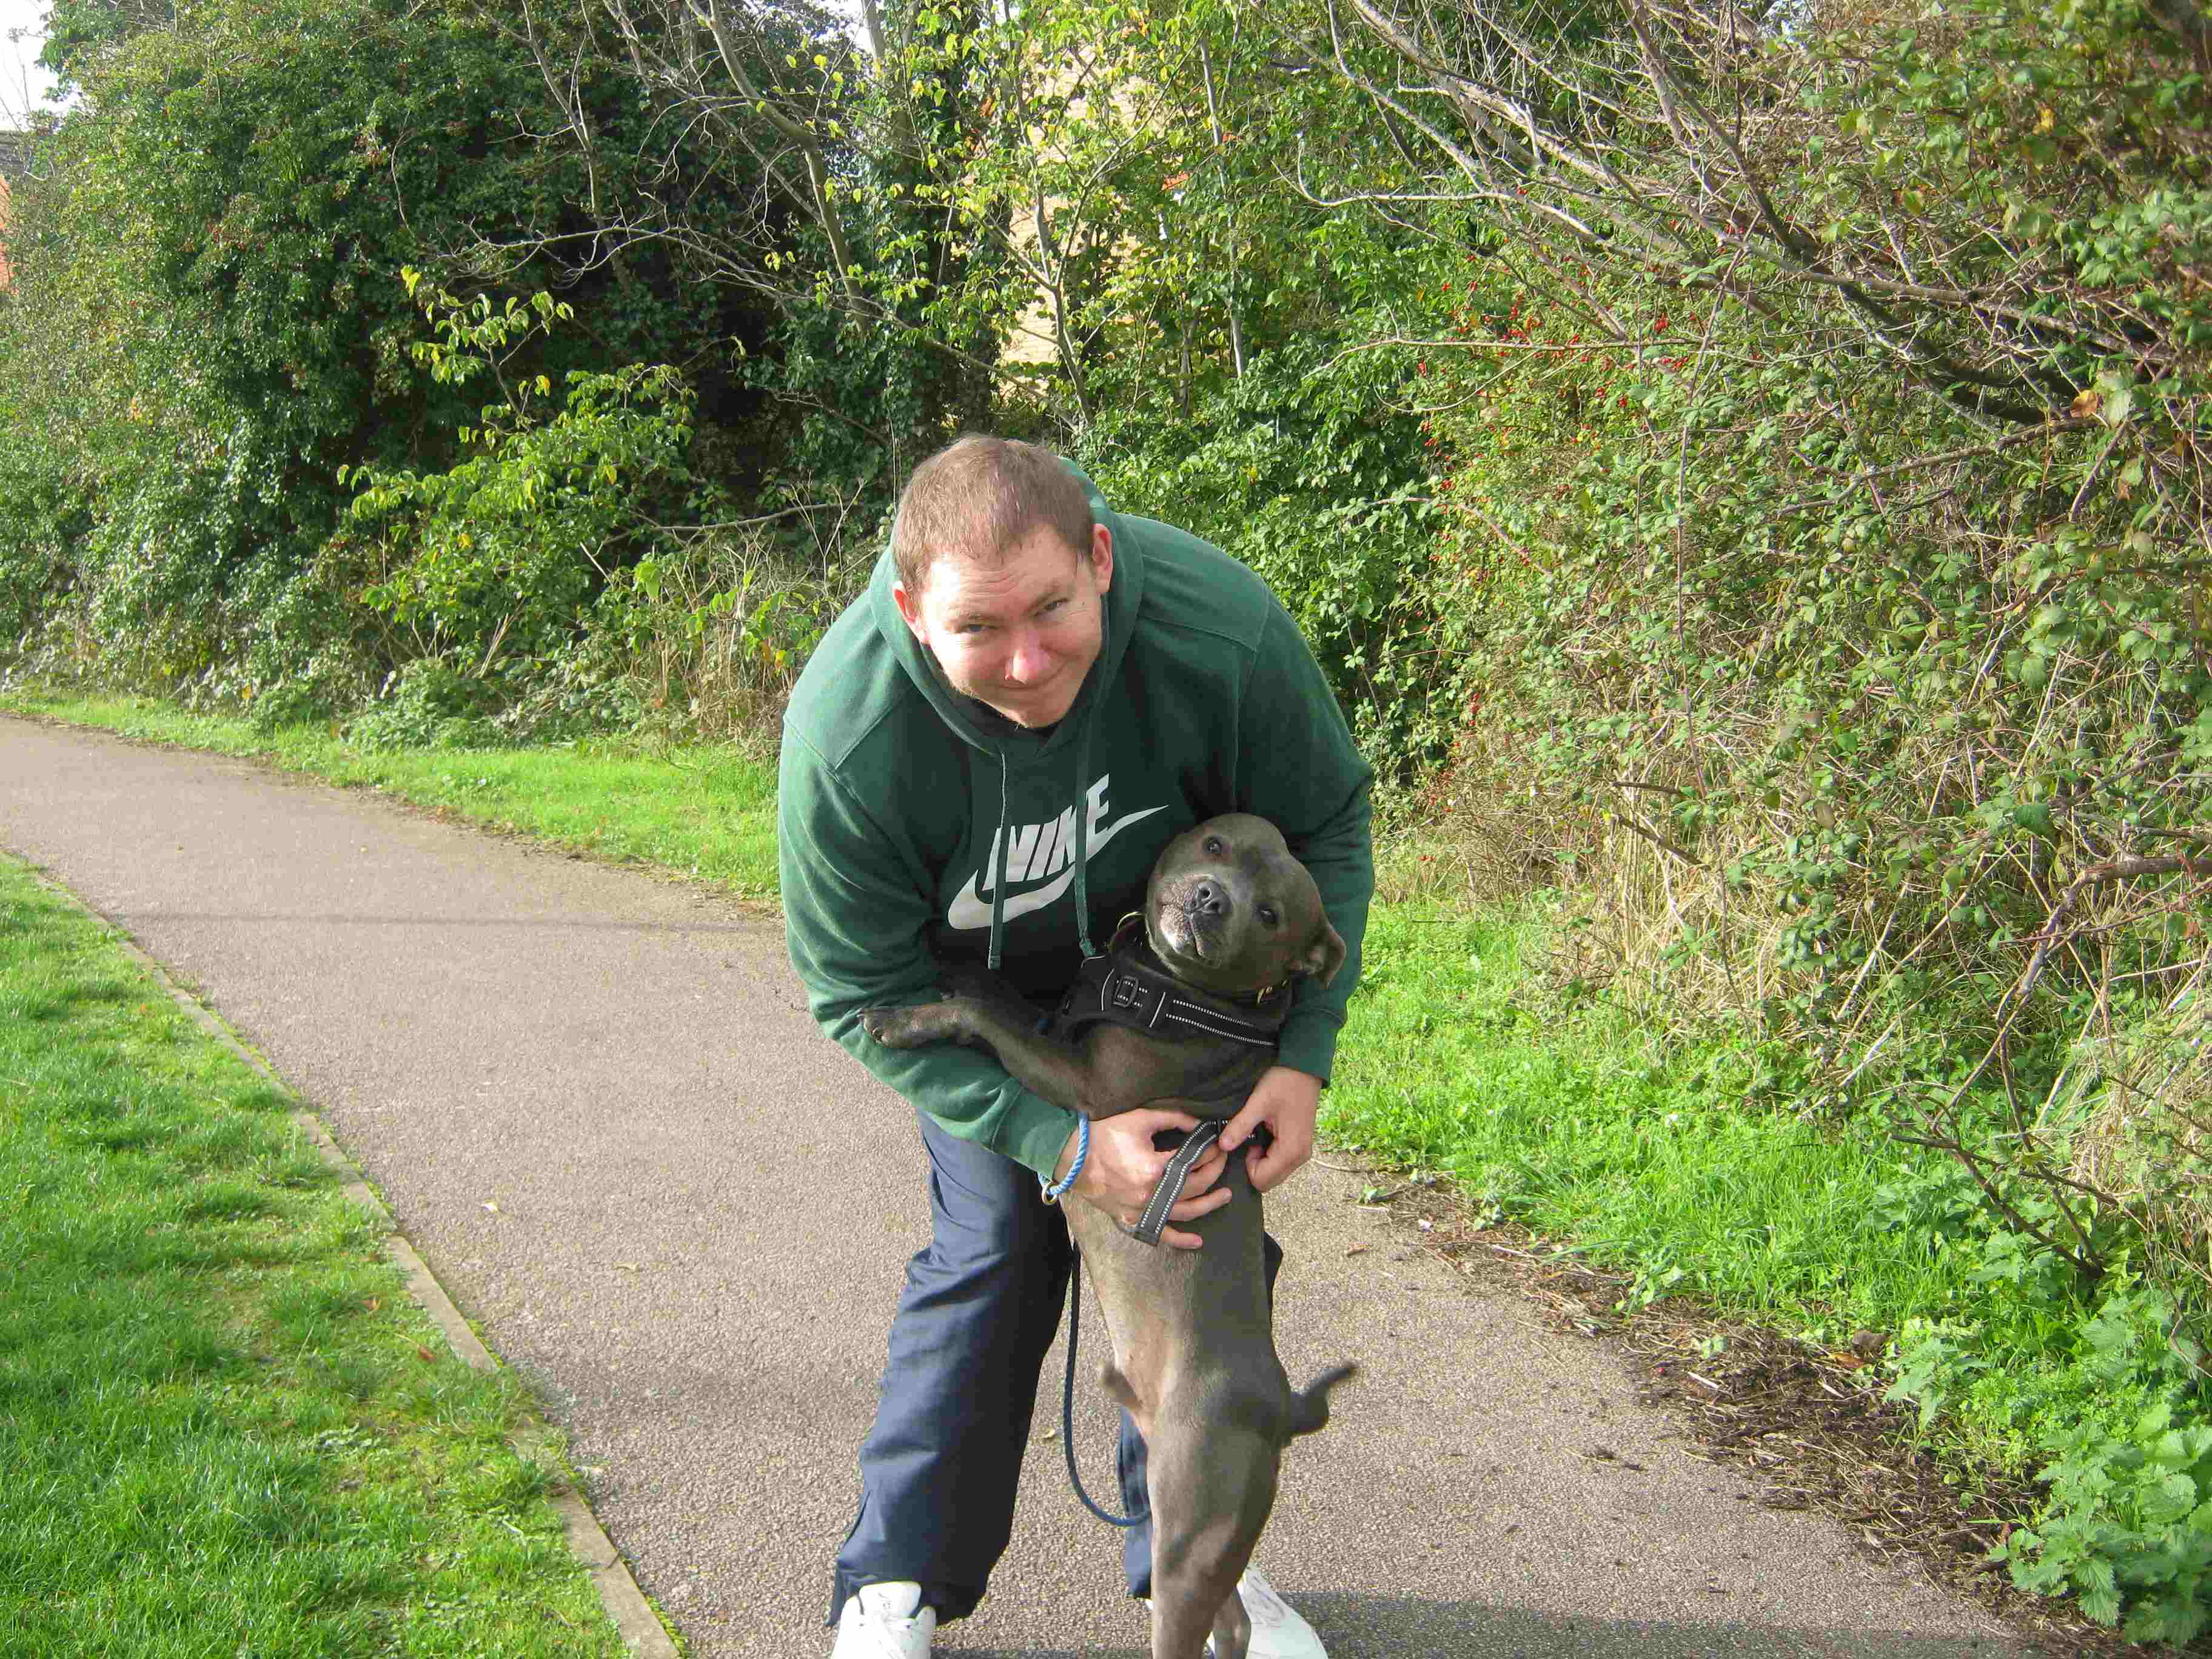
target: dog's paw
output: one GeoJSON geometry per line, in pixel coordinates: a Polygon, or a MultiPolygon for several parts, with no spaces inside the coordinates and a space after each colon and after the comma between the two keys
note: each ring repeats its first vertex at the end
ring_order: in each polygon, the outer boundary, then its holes
{"type": "Polygon", "coordinates": [[[860,1016],[860,1024],[877,1042],[902,1050],[959,1037],[961,1030],[957,1014],[949,1001],[916,1006],[872,1008],[862,1011],[860,1016]]]}

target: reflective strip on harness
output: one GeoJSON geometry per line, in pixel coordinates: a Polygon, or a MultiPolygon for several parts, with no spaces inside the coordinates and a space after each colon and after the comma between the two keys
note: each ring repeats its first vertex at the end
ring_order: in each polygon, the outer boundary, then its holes
{"type": "Polygon", "coordinates": [[[1285,999],[1274,1006],[1240,1011],[1224,1006],[1210,1006],[1177,991],[1171,977],[1103,957],[1085,965],[1084,977],[1065,1001],[1061,1012],[1071,1035],[1094,1023],[1111,1023],[1144,1030],[1160,1031],[1164,1026],[1181,1026],[1205,1035],[1259,1048],[1274,1048],[1288,1005],[1285,999]]]}
{"type": "Polygon", "coordinates": [[[1202,1121],[1172,1157],[1137,1225],[1132,1229],[1132,1236],[1149,1245],[1158,1246],[1170,1212],[1179,1199],[1192,1167],[1210,1150],[1227,1126],[1224,1121],[1202,1121]]]}

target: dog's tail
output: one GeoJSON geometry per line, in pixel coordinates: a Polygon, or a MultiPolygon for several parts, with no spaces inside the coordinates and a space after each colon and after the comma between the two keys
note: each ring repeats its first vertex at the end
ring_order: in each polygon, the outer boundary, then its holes
{"type": "Polygon", "coordinates": [[[1332,1388],[1357,1374],[1358,1364],[1348,1363],[1334,1367],[1315,1380],[1306,1389],[1293,1393],[1286,1421],[1288,1437],[1294,1437],[1318,1431],[1328,1425],[1330,1417],[1329,1395],[1332,1388]]]}

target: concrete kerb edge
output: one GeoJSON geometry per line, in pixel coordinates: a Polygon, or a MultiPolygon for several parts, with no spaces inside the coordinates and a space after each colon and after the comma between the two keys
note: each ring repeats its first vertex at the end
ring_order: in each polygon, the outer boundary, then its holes
{"type": "MultiPolygon", "coordinates": [[[[436,1324],[456,1354],[472,1368],[487,1373],[501,1365],[473,1331],[427,1264],[398,1227],[390,1211],[302,1098],[210,1008],[190,993],[120,927],[36,866],[22,866],[43,888],[106,925],[121,947],[197,1024],[293,1103],[292,1119],[315,1145],[325,1161],[346,1181],[343,1190],[349,1199],[381,1218],[386,1228],[386,1254],[405,1279],[409,1293],[436,1324]]],[[[592,1510],[573,1484],[564,1479],[547,1489],[547,1499],[562,1520],[568,1549],[586,1569],[611,1621],[630,1651],[641,1659],[681,1659],[678,1649],[592,1510]]],[[[509,1437],[515,1450],[534,1462],[543,1461],[546,1435],[526,1430],[509,1437]]]]}

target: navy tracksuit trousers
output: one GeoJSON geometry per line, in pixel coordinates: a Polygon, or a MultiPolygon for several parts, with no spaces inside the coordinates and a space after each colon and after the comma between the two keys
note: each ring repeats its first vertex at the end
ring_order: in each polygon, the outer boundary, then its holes
{"type": "MultiPolygon", "coordinates": [[[[915,1581],[943,1623],[972,1613],[1008,1540],[1043,1359],[1063,1316],[1073,1252],[1064,1215],[1042,1200],[1036,1176],[1010,1158],[952,1136],[917,1112],[931,1165],[932,1243],[909,1261],[904,1291],[891,1328],[877,1419],[861,1449],[862,1506],[837,1556],[830,1621],[857,1588],[872,1582],[915,1581]]],[[[1117,1459],[1123,1513],[1142,1516],[1148,1505],[1145,1444],[1125,1412],[1117,1459]]],[[[1122,1533],[1125,1575],[1133,1596],[1150,1595],[1152,1540],[1149,1517],[1122,1533]]],[[[1270,1237],[1266,1256],[1270,1292],[1281,1256],[1270,1237]]]]}

